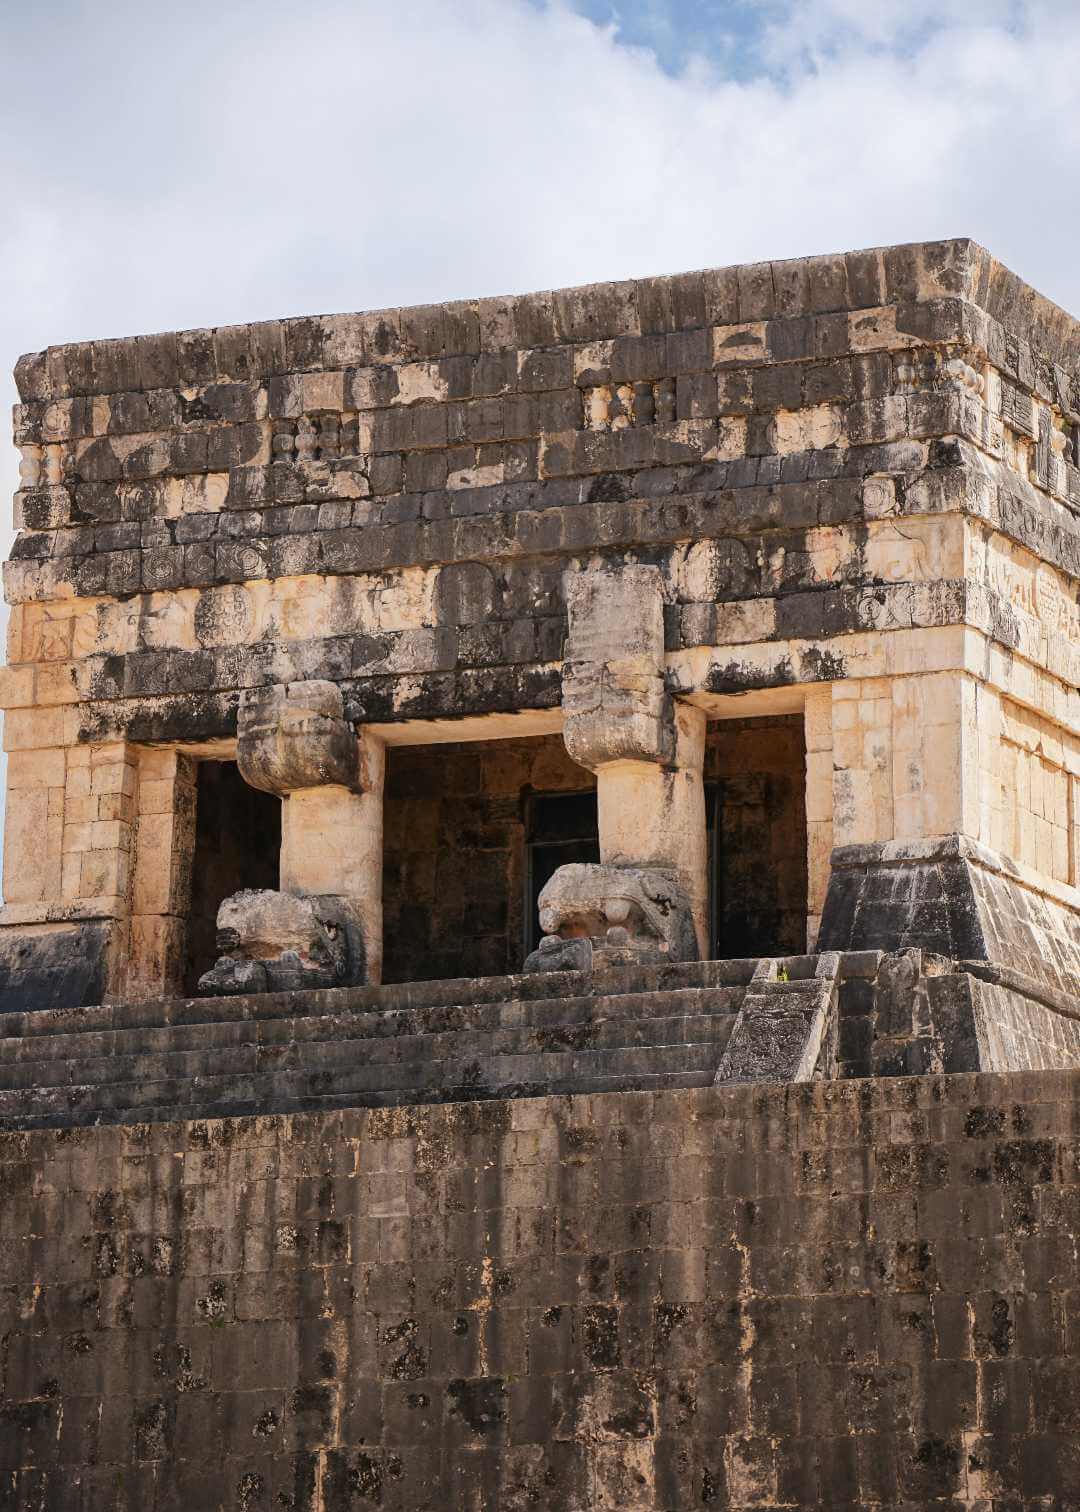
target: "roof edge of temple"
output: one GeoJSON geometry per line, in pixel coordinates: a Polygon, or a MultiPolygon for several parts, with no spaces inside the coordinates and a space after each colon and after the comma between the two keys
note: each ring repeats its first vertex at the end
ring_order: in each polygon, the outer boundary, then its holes
{"type": "Polygon", "coordinates": [[[14,371],[21,401],[27,402],[227,381],[267,379],[280,373],[417,361],[687,330],[708,326],[797,318],[954,297],[978,307],[1049,360],[1080,369],[1080,322],[1019,278],[971,238],[960,237],[537,291],[354,313],[313,315],[56,345],[20,357],[14,371]]]}

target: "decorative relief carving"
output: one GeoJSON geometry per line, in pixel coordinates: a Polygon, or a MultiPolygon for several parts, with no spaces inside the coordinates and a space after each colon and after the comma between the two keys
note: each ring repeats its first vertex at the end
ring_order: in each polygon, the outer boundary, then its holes
{"type": "Polygon", "coordinates": [[[673,423],[676,418],[676,388],[674,379],[668,378],[654,381],[622,384],[600,384],[583,389],[584,429],[600,431],[615,431],[635,426],[673,423]]]}
{"type": "Polygon", "coordinates": [[[335,460],[360,455],[360,428],[358,411],[327,412],[274,421],[271,448],[273,462],[307,462],[335,460]]]}
{"type": "Polygon", "coordinates": [[[1013,556],[999,550],[989,553],[987,568],[988,583],[990,588],[1015,607],[1040,622],[1050,635],[1058,636],[1080,645],[1080,608],[1061,575],[1046,564],[1036,564],[1034,557],[1028,562],[1019,561],[1013,556]]]}
{"type": "Polygon", "coordinates": [[[55,443],[43,445],[26,444],[19,447],[20,457],[19,472],[21,489],[60,486],[69,471],[68,448],[55,443]]]}
{"type": "Polygon", "coordinates": [[[938,388],[946,386],[958,387],[980,398],[985,397],[987,386],[984,364],[985,360],[978,352],[964,348],[939,349],[933,348],[913,348],[905,350],[896,358],[895,372],[899,388],[904,391],[938,388]]]}

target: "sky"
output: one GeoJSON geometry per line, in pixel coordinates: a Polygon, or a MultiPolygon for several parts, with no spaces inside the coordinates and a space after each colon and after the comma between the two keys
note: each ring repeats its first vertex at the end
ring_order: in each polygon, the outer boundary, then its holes
{"type": "MultiPolygon", "coordinates": [[[[1080,314],[1080,111],[1080,5],[1074,0],[426,0],[91,0],[0,0],[0,384],[11,403],[15,357],[54,342],[483,295],[947,236],[973,236],[1049,296],[1080,314]]],[[[0,491],[10,496],[18,474],[13,449],[0,444],[0,491]]],[[[0,551],[11,544],[5,508],[0,551]]]]}

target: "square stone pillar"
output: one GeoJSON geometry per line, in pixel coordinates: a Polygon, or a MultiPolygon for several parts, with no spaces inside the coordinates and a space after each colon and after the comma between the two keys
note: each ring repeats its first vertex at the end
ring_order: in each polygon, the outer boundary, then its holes
{"type": "Polygon", "coordinates": [[[358,741],[358,792],[337,784],[296,789],[283,798],[280,885],[284,892],[305,896],[339,895],[349,900],[360,918],[369,983],[381,981],[382,943],[383,794],[385,773],[385,744],[369,733],[361,731],[358,741]]]}
{"type": "Polygon", "coordinates": [[[672,715],[675,737],[672,761],[666,765],[645,761],[618,761],[596,767],[600,856],[602,865],[656,867],[673,873],[690,902],[700,956],[708,955],[708,916],[707,833],[703,778],[706,717],[704,711],[683,703],[675,703],[672,715]]]}
{"type": "MultiPolygon", "coordinates": [[[[564,939],[586,938],[605,950],[680,960],[706,955],[709,947],[706,823],[702,772],[706,718],[702,711],[676,702],[665,688],[663,586],[659,568],[631,564],[616,571],[589,570],[567,580],[569,631],[563,666],[564,741],[571,758],[597,775],[600,865],[561,867],[541,894],[541,922],[546,934],[564,939]]],[[[546,954],[555,959],[556,941],[550,941],[546,954]]]]}
{"type": "Polygon", "coordinates": [[[240,775],[253,786],[283,799],[279,893],[241,893],[223,903],[218,924],[230,948],[201,984],[204,991],[256,990],[380,981],[382,954],[382,813],[385,755],[382,743],[367,733],[361,739],[344,715],[341,691],[334,683],[315,680],[254,690],[245,696],[239,712],[237,758],[240,775]]]}
{"type": "Polygon", "coordinates": [[[809,686],[806,692],[804,711],[804,728],[806,759],[805,803],[807,844],[807,951],[815,950],[830,874],[830,862],[834,839],[833,804],[833,696],[831,684],[809,686]]]}
{"type": "Polygon", "coordinates": [[[182,995],[195,842],[197,762],[173,750],[146,749],[139,753],[135,847],[128,958],[126,965],[124,995],[129,998],[182,995]]]}

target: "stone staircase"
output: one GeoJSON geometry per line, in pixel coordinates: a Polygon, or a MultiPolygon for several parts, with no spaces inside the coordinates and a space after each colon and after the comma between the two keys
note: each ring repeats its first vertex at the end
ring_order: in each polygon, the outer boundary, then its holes
{"type": "Polygon", "coordinates": [[[189,999],[0,1015],[0,1129],[146,1122],[355,1107],[709,1085],[715,1078],[757,961],[729,960],[667,966],[620,968],[594,974],[566,973],[416,983],[318,992],[189,999]]]}

